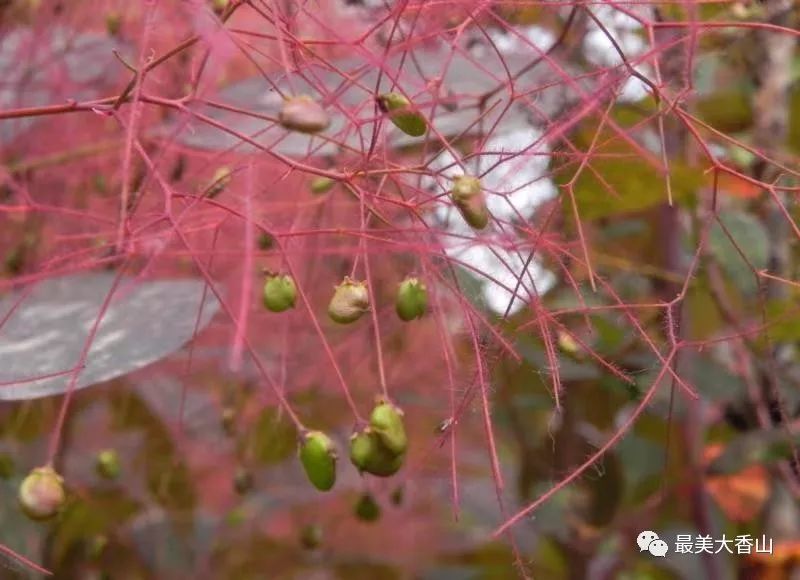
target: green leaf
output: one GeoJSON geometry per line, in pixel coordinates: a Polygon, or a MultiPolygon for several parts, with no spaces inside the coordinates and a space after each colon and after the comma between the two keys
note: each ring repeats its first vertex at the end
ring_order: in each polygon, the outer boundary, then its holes
{"type": "Polygon", "coordinates": [[[788,138],[790,149],[796,153],[800,151],[800,85],[796,84],[794,89],[791,94],[790,99],[789,112],[789,133],[788,138]]]}
{"type": "Polygon", "coordinates": [[[484,580],[499,580],[514,577],[514,557],[509,547],[499,542],[493,542],[480,545],[473,550],[459,555],[449,556],[447,560],[470,566],[479,572],[478,577],[484,580]]]}
{"type": "Polygon", "coordinates": [[[123,526],[125,522],[138,512],[140,507],[139,503],[128,497],[119,489],[94,489],[85,491],[80,498],[70,503],[67,507],[59,520],[54,535],[54,560],[60,564],[65,556],[81,542],[87,541],[96,535],[109,533],[123,526]]]}
{"type": "Polygon", "coordinates": [[[9,437],[22,442],[30,442],[40,437],[47,427],[52,424],[55,419],[57,410],[55,403],[56,399],[47,400],[25,401],[11,406],[10,411],[0,424],[0,437],[9,437]]]}
{"type": "MultiPolygon", "coordinates": [[[[580,218],[588,220],[603,218],[647,209],[667,201],[666,178],[651,165],[641,160],[639,154],[631,149],[617,146],[601,149],[591,161],[591,168],[582,171],[574,185],[574,192],[580,218]]],[[[703,181],[702,171],[673,161],[670,165],[673,200],[688,200],[703,181]]],[[[574,177],[574,171],[570,165],[571,170],[557,175],[557,182],[563,184],[574,177]]],[[[566,214],[572,215],[571,198],[567,195],[562,195],[566,214]]]]}
{"type": "Polygon", "coordinates": [[[686,356],[681,367],[683,377],[689,384],[695,388],[704,399],[716,402],[734,400],[746,395],[746,385],[741,378],[728,372],[726,368],[707,355],[686,356]]]}
{"type": "Polygon", "coordinates": [[[650,228],[646,221],[639,219],[624,219],[608,224],[602,231],[598,232],[604,241],[612,241],[620,238],[637,237],[641,237],[649,234],[650,228]]]}
{"type": "Polygon", "coordinates": [[[800,340],[800,303],[795,299],[789,299],[787,300],[777,300],[769,301],[766,305],[766,318],[769,325],[766,331],[772,340],[780,342],[786,342],[800,340]]]}
{"type": "Polygon", "coordinates": [[[694,284],[687,289],[686,307],[687,311],[684,323],[684,331],[687,340],[707,340],[720,330],[724,323],[718,307],[716,299],[709,290],[703,280],[698,280],[698,283],[694,284]]]}
{"type": "Polygon", "coordinates": [[[620,441],[615,448],[624,470],[624,478],[627,487],[626,500],[629,504],[642,501],[649,491],[648,480],[654,476],[663,476],[665,461],[665,454],[664,443],[659,443],[643,437],[635,433],[631,433],[620,441]]]}
{"type": "Polygon", "coordinates": [[[419,577],[419,580],[480,580],[481,576],[480,571],[470,566],[460,565],[437,565],[423,571],[419,577]]]}
{"type": "Polygon", "coordinates": [[[303,417],[306,424],[312,425],[317,429],[325,431],[334,431],[345,424],[349,424],[352,420],[351,412],[345,400],[337,393],[332,393],[316,386],[293,393],[290,399],[291,406],[303,417]]]}
{"type": "Polygon", "coordinates": [[[568,577],[570,566],[570,561],[569,556],[563,546],[553,538],[545,536],[538,540],[535,560],[536,564],[537,572],[544,577],[555,578],[561,578],[568,577]]]}
{"type": "Polygon", "coordinates": [[[295,429],[287,420],[280,418],[278,409],[274,407],[267,407],[262,411],[252,429],[249,436],[244,442],[250,449],[256,459],[266,465],[282,462],[295,454],[297,449],[297,433],[295,429]]]}
{"type": "MultiPolygon", "coordinates": [[[[792,443],[783,429],[771,429],[761,431],[745,433],[734,438],[717,458],[711,462],[707,469],[708,475],[727,475],[736,473],[754,464],[766,464],[786,459],[792,456],[792,443]]],[[[797,437],[793,444],[798,445],[797,437]]]]}
{"type": "Polygon", "coordinates": [[[133,471],[143,464],[148,488],[160,505],[168,509],[183,511],[190,510],[194,507],[196,500],[192,475],[187,465],[177,453],[171,438],[169,429],[143,399],[133,392],[112,391],[110,397],[112,424],[118,430],[127,430],[142,431],[144,443],[139,446],[139,452],[131,463],[133,471]]]}
{"type": "Polygon", "coordinates": [[[388,564],[375,562],[359,561],[343,562],[335,565],[334,571],[335,575],[334,578],[342,580],[371,580],[378,578],[388,580],[400,580],[402,575],[400,570],[388,564]]]}
{"type": "Polygon", "coordinates": [[[766,230],[762,224],[754,215],[738,210],[728,210],[719,213],[719,221],[724,225],[725,229],[717,222],[712,225],[708,240],[708,249],[737,287],[746,293],[753,294],[757,289],[756,279],[752,271],[766,268],[768,264],[770,241],[766,230]]]}
{"type": "Polygon", "coordinates": [[[12,456],[6,453],[0,453],[0,479],[7,479],[11,478],[14,474],[15,468],[15,462],[12,456]]]}
{"type": "Polygon", "coordinates": [[[681,577],[669,570],[659,567],[657,563],[646,561],[637,561],[631,568],[619,571],[616,577],[619,580],[677,580],[681,577]]]}
{"type": "Polygon", "coordinates": [[[596,334],[596,342],[591,347],[601,355],[608,355],[616,353],[625,343],[630,334],[631,334],[624,320],[620,318],[599,316],[592,316],[590,319],[591,328],[596,334]]]}
{"type": "Polygon", "coordinates": [[[220,305],[213,293],[205,292],[205,281],[193,279],[164,279],[153,281],[139,281],[131,276],[117,281],[117,275],[109,273],[82,273],[45,279],[24,294],[18,292],[0,300],[0,317],[3,321],[3,331],[0,335],[0,382],[6,383],[0,391],[0,400],[26,400],[64,394],[70,387],[79,390],[120,377],[164,358],[180,349],[209,323],[220,305]],[[85,362],[73,384],[73,374],[61,372],[75,365],[87,343],[91,342],[85,362]],[[112,291],[115,297],[106,308],[100,308],[112,291]],[[96,321],[97,327],[91,341],[89,333],[96,321]]]}
{"type": "Polygon", "coordinates": [[[257,580],[265,577],[265,570],[268,570],[268,578],[296,578],[305,576],[297,574],[303,563],[299,547],[291,546],[255,532],[244,536],[231,534],[220,536],[214,548],[213,565],[212,569],[218,572],[217,576],[223,578],[234,578],[242,580],[257,580]]]}
{"type": "Polygon", "coordinates": [[[586,522],[594,527],[600,527],[608,525],[613,519],[619,509],[625,489],[625,474],[619,457],[614,451],[605,454],[601,461],[597,464],[598,472],[591,471],[586,474],[580,486],[588,492],[588,501],[584,504],[582,512],[586,522]]]}
{"type": "Polygon", "coordinates": [[[699,99],[697,103],[697,110],[700,118],[707,123],[718,130],[727,133],[733,133],[743,131],[749,128],[753,119],[753,114],[750,96],[743,91],[718,92],[699,99]]]}

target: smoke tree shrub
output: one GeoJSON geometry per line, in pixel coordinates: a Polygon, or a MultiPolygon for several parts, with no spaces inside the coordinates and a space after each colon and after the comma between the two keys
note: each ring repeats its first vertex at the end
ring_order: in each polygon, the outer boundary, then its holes
{"type": "Polygon", "coordinates": [[[530,1],[290,0],[40,2],[0,1],[0,453],[13,458],[2,471],[0,550],[8,567],[76,578],[124,567],[140,577],[284,575],[346,577],[441,577],[457,573],[548,578],[634,575],[657,568],[688,578],[768,573],[769,560],[723,553],[657,561],[634,547],[641,529],[719,538],[724,531],[767,536],[790,551],[793,527],[773,523],[797,520],[797,299],[797,153],[800,148],[796,13],[780,0],[755,3],[547,3],[530,1]],[[45,524],[26,520],[18,502],[43,464],[69,489],[45,524]],[[115,458],[98,472],[97,457],[110,448],[115,458]],[[336,449],[349,449],[350,462],[336,462],[336,449]],[[311,558],[297,544],[321,549],[311,558]]]}

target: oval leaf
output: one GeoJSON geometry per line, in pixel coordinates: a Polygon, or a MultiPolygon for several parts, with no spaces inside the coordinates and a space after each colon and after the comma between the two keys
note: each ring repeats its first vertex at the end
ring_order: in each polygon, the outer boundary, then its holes
{"type": "MultiPolygon", "coordinates": [[[[24,400],[62,394],[68,389],[72,376],[68,371],[76,366],[106,297],[114,282],[115,274],[83,274],[51,279],[37,285],[28,296],[12,295],[0,301],[0,320],[8,318],[0,328],[0,400],[24,400]]],[[[127,374],[159,360],[179,349],[210,322],[220,305],[212,293],[207,292],[203,303],[203,281],[185,279],[149,282],[121,281],[100,323],[74,388],[80,389],[127,374]]]]}

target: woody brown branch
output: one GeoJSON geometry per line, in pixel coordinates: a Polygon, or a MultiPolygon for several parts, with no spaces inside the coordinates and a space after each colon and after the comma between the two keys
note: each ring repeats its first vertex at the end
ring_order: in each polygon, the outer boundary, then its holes
{"type": "MultiPolygon", "coordinates": [[[[792,63],[797,44],[796,35],[775,33],[768,30],[757,30],[752,34],[755,44],[751,71],[756,90],[753,99],[754,123],[754,147],[768,157],[773,158],[773,149],[781,150],[787,142],[789,131],[790,97],[792,63]]],[[[792,233],[781,206],[787,203],[786,193],[777,191],[775,197],[765,196],[762,220],[769,239],[769,252],[768,271],[775,277],[791,279],[790,265],[792,233]]],[[[787,431],[788,440],[793,441],[787,425],[788,418],[778,378],[778,369],[790,363],[794,358],[794,345],[787,343],[770,344],[766,364],[760,373],[761,399],[758,403],[766,407],[774,424],[782,424],[787,431]]],[[[766,23],[794,29],[798,24],[793,0],[768,0],[763,3],[766,23]]],[[[753,177],[766,184],[778,184],[782,178],[782,169],[761,158],[752,168],[753,177]]],[[[770,277],[763,282],[762,297],[769,301],[783,301],[789,298],[789,287],[770,277]]],[[[796,496],[800,490],[799,479],[796,469],[794,480],[787,482],[796,496]]],[[[792,450],[797,466],[797,449],[792,450]]],[[[788,472],[788,466],[782,466],[784,471],[788,472]]]]}
{"type": "MultiPolygon", "coordinates": [[[[687,409],[683,419],[674,418],[670,409],[669,423],[678,423],[676,431],[682,437],[684,446],[689,451],[688,464],[692,479],[690,485],[690,510],[697,527],[704,534],[714,536],[709,497],[705,491],[703,479],[702,452],[704,438],[703,413],[703,401],[686,401],[687,409]]],[[[675,42],[686,34],[678,30],[654,29],[656,45],[668,47],[662,53],[658,63],[663,87],[666,94],[672,97],[682,94],[691,87],[692,65],[690,61],[691,41],[675,42]]],[[[688,216],[685,209],[680,206],[665,202],[659,210],[660,234],[662,253],[662,262],[664,269],[685,279],[689,274],[689,266],[686,262],[682,249],[682,236],[688,216]]],[[[668,334],[676,352],[672,363],[675,374],[693,353],[679,350],[685,333],[682,324],[684,300],[680,299],[683,282],[663,282],[656,285],[665,303],[670,304],[664,312],[665,324],[669,326],[668,334]]],[[[689,154],[689,133],[679,117],[667,114],[663,118],[663,144],[665,155],[670,162],[687,162],[689,154]]],[[[706,578],[713,580],[723,577],[719,561],[704,553],[703,564],[706,578]]],[[[655,21],[663,20],[659,9],[654,9],[655,21]]],[[[670,444],[667,440],[667,462],[670,461],[670,444]]],[[[674,383],[671,388],[673,399],[675,388],[674,383]]]]}

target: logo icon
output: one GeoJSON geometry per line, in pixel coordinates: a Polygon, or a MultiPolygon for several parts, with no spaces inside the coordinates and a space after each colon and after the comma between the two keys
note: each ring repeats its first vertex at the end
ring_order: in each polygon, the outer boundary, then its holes
{"type": "Polygon", "coordinates": [[[649,551],[653,556],[660,557],[664,557],[668,551],[668,544],[659,538],[658,534],[652,531],[642,531],[637,538],[637,545],[639,546],[640,552],[645,551],[649,551]]]}

